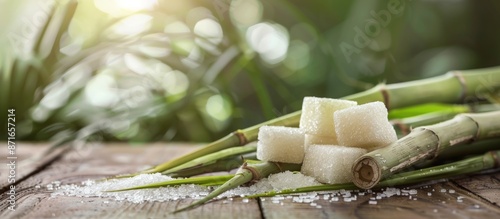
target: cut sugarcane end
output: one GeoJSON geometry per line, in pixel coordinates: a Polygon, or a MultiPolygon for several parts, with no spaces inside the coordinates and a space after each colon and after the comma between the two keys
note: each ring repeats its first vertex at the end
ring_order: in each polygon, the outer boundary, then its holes
{"type": "Polygon", "coordinates": [[[360,158],[360,162],[359,163],[357,159],[355,162],[357,164],[352,167],[353,179],[353,183],[360,188],[367,189],[369,189],[376,185],[381,179],[381,173],[377,163],[372,158],[366,157],[364,158],[360,158]]]}

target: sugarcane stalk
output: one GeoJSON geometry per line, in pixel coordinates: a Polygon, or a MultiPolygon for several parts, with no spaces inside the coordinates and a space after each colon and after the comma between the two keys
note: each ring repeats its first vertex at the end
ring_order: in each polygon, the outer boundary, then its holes
{"type": "Polygon", "coordinates": [[[301,164],[293,164],[270,162],[263,162],[257,164],[249,165],[243,164],[241,168],[236,172],[235,176],[222,185],[205,197],[193,203],[186,207],[179,209],[173,212],[175,213],[194,208],[203,204],[207,202],[221,194],[229,190],[252,181],[257,181],[268,176],[272,174],[281,172],[285,170],[289,170],[294,171],[300,170],[301,164]]]}
{"type": "MultiPolygon", "coordinates": [[[[500,110],[500,106],[493,104],[482,104],[480,105],[451,105],[442,110],[431,112],[419,114],[412,116],[397,119],[393,119],[390,121],[393,126],[398,134],[398,136],[402,136],[406,135],[410,132],[412,128],[427,125],[435,124],[452,118],[457,115],[461,113],[472,113],[489,112],[493,111],[500,110]]],[[[444,105],[440,107],[445,107],[444,105]]]]}
{"type": "MultiPolygon", "coordinates": [[[[500,88],[500,67],[460,71],[453,71],[443,75],[425,79],[387,85],[381,84],[369,90],[341,98],[343,99],[356,101],[360,104],[376,101],[383,101],[388,109],[393,109],[430,102],[452,103],[463,102],[471,97],[475,98],[483,92],[494,90],[500,88]]],[[[298,127],[300,119],[301,112],[300,110],[275,119],[244,129],[236,131],[223,138],[209,144],[195,151],[164,163],[140,173],[145,173],[162,172],[201,156],[231,147],[243,145],[257,139],[258,129],[262,126],[266,125],[275,126],[285,126],[298,127]]]]}
{"type": "Polygon", "coordinates": [[[162,174],[167,175],[171,174],[184,169],[199,167],[205,166],[214,162],[215,161],[233,156],[238,156],[256,151],[258,145],[254,144],[245,146],[229,148],[206,155],[180,165],[170,169],[162,172],[162,174]]]}
{"type": "MultiPolygon", "coordinates": [[[[409,133],[411,128],[420,126],[433,124],[447,120],[460,113],[467,112],[486,112],[500,109],[497,105],[484,104],[479,106],[460,105],[440,106],[444,109],[437,112],[395,120],[391,120],[391,122],[398,133],[402,133],[405,135],[409,133]]],[[[232,149],[240,148],[243,149],[248,146],[243,147],[238,147],[227,149],[204,156],[208,158],[214,155],[215,159],[205,159],[201,162],[191,167],[179,171],[180,167],[192,162],[192,161],[164,172],[162,173],[174,177],[187,177],[205,173],[221,171],[228,171],[242,165],[245,159],[250,159],[255,159],[255,153],[247,154],[243,155],[244,159],[242,159],[238,156],[234,156],[226,159],[221,159],[214,154],[222,153],[227,150],[232,152],[232,149]]],[[[491,144],[482,146],[481,142],[480,145],[469,148],[474,152],[484,153],[485,151],[493,149],[491,144]]],[[[449,158],[455,153],[454,157],[460,157],[456,150],[446,150],[444,156],[449,158]]],[[[255,152],[255,145],[252,145],[253,149],[249,149],[248,152],[255,152]]],[[[470,149],[464,148],[468,153],[472,153],[470,149]]],[[[461,156],[466,155],[462,153],[461,156]]]]}
{"type": "MultiPolygon", "coordinates": [[[[389,178],[382,181],[374,186],[374,188],[380,188],[394,186],[398,186],[414,184],[429,181],[449,178],[467,174],[475,173],[481,171],[500,167],[500,150],[495,151],[491,151],[484,154],[451,163],[431,167],[407,172],[396,174],[389,178]]],[[[344,183],[342,184],[328,184],[290,189],[279,191],[273,191],[245,196],[245,198],[253,198],[292,194],[310,192],[329,191],[345,189],[350,190],[359,188],[353,183],[344,183]]]]}
{"type": "MultiPolygon", "coordinates": [[[[440,111],[396,120],[391,120],[391,122],[398,133],[408,134],[411,128],[420,126],[433,124],[447,120],[460,113],[471,112],[486,112],[496,110],[500,110],[500,106],[489,104],[483,104],[481,105],[472,106],[466,105],[440,105],[440,111]]],[[[226,149],[219,152],[212,153],[210,156],[216,157],[218,159],[207,159],[192,167],[181,170],[177,170],[179,166],[162,173],[174,177],[187,177],[199,174],[220,171],[228,171],[242,165],[245,159],[255,159],[255,153],[245,154],[243,160],[238,156],[231,157],[227,159],[221,159],[217,156],[213,156],[227,150],[231,151],[233,149],[226,149]]],[[[464,148],[468,153],[476,152],[483,153],[492,149],[491,144],[483,146],[480,142],[479,145],[468,149],[464,148]]],[[[449,158],[455,153],[454,157],[458,157],[461,155],[455,150],[446,150],[444,156],[449,158]]],[[[253,150],[248,150],[248,152],[255,152],[255,145],[252,144],[253,150]]],[[[239,148],[243,149],[248,146],[243,147],[235,147],[234,149],[239,148]]],[[[460,154],[463,156],[466,154],[462,153],[460,154]]],[[[203,157],[210,157],[207,155],[203,157]]],[[[186,163],[187,164],[193,161],[186,163]]]]}
{"type": "Polygon", "coordinates": [[[353,181],[358,187],[366,189],[373,187],[383,179],[408,167],[423,161],[437,157],[442,151],[455,145],[490,138],[500,137],[500,111],[472,114],[461,114],[448,121],[429,126],[420,127],[413,130],[410,134],[383,148],[372,151],[358,158],[352,168],[354,178],[353,181]]]}
{"type": "Polygon", "coordinates": [[[225,171],[229,171],[239,167],[245,162],[249,163],[249,160],[256,160],[256,153],[249,153],[239,156],[235,156],[223,159],[216,160],[216,161],[206,165],[180,170],[173,173],[167,175],[175,178],[176,177],[189,177],[206,173],[218,172],[225,171]]]}

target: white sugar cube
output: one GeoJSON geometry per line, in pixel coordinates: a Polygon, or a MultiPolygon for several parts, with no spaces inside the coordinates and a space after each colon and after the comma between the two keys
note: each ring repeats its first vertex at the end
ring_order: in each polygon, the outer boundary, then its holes
{"type": "Polygon", "coordinates": [[[340,145],[364,148],[371,150],[388,145],[397,140],[396,132],[388,120],[388,113],[385,105],[381,102],[372,102],[369,103],[337,111],[334,114],[334,121],[338,144],[340,145]]]}
{"type": "Polygon", "coordinates": [[[355,101],[326,98],[310,97],[305,97],[303,101],[302,112],[300,123],[300,128],[304,130],[308,134],[323,136],[328,136],[335,137],[336,134],[334,130],[334,117],[333,115],[335,111],[358,105],[355,101]]]}
{"type": "Polygon", "coordinates": [[[269,161],[289,163],[302,163],[304,155],[304,139],[305,135],[302,129],[296,128],[277,126],[262,126],[259,130],[258,136],[257,153],[257,159],[264,161],[269,161]]]}
{"type": "Polygon", "coordinates": [[[365,149],[360,148],[331,145],[312,145],[307,148],[302,166],[301,172],[306,175],[316,178],[319,182],[331,184],[342,183],[347,183],[352,181],[352,173],[351,169],[355,160],[367,152],[365,149]]]}
{"type": "Polygon", "coordinates": [[[335,137],[327,136],[322,136],[309,134],[305,134],[305,136],[304,149],[307,150],[307,147],[314,144],[331,145],[336,145],[338,144],[337,141],[335,137]]]}

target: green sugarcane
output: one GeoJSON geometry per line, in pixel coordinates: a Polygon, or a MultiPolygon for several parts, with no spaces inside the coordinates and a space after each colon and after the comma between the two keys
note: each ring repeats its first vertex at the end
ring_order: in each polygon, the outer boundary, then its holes
{"type": "MultiPolygon", "coordinates": [[[[383,101],[388,109],[393,109],[430,102],[452,103],[463,102],[472,98],[476,98],[481,96],[483,92],[489,92],[500,88],[500,67],[460,71],[453,71],[443,75],[425,79],[387,85],[381,84],[369,90],[342,98],[343,99],[356,101],[360,104],[376,101],[383,101]]],[[[278,118],[244,129],[236,131],[223,138],[209,144],[193,152],[161,164],[139,173],[145,173],[162,172],[204,155],[235,146],[244,145],[249,142],[256,140],[259,128],[264,125],[277,126],[286,126],[297,127],[300,121],[301,111],[297,111],[278,118]]]]}
{"type": "MultiPolygon", "coordinates": [[[[244,149],[249,146],[241,147],[236,147],[222,150],[202,157],[203,159],[199,158],[164,172],[162,173],[174,177],[186,177],[193,176],[198,174],[221,171],[228,171],[242,165],[245,159],[255,159],[255,153],[256,149],[254,144],[248,150],[244,149]],[[235,156],[225,159],[220,159],[222,154],[240,154],[239,150],[250,152],[249,154],[241,155],[245,158],[243,159],[239,156],[235,156]],[[185,166],[191,166],[188,168],[179,168],[185,166]],[[193,161],[200,159],[198,163],[193,161]]],[[[466,105],[450,106],[454,110],[446,110],[433,113],[429,113],[422,115],[410,117],[399,120],[393,120],[391,121],[398,133],[410,132],[409,131],[411,127],[433,124],[444,121],[462,112],[483,112],[498,109],[498,106],[486,104],[472,107],[466,105]]],[[[477,152],[483,153],[486,149],[491,150],[491,144],[486,146],[486,148],[482,146],[472,148],[477,152]]],[[[445,154],[457,153],[454,151],[446,150],[445,154]]]]}
{"type": "MultiPolygon", "coordinates": [[[[115,192],[140,189],[144,189],[185,184],[212,185],[222,185],[207,196],[184,208],[175,211],[174,213],[190,209],[201,205],[229,190],[254,180],[258,180],[271,174],[281,172],[285,170],[296,171],[300,169],[300,165],[268,162],[264,162],[256,165],[248,166],[244,165],[235,175],[211,176],[196,177],[185,179],[174,180],[111,191],[107,192],[115,192]]],[[[376,188],[414,184],[422,182],[453,177],[466,174],[474,173],[485,170],[500,167],[500,150],[488,152],[484,154],[455,162],[437,166],[402,173],[394,175],[382,181],[374,186],[376,188]]],[[[245,198],[253,198],[289,194],[309,192],[327,191],[345,189],[355,189],[358,187],[353,183],[342,183],[344,184],[322,185],[274,191],[258,194],[249,195],[245,198]]]]}
{"type": "Polygon", "coordinates": [[[228,175],[214,176],[205,176],[195,177],[183,179],[176,179],[162,182],[147,184],[145,185],[126,188],[116,190],[112,190],[106,191],[104,192],[116,192],[132,190],[145,189],[157,188],[161,187],[174,186],[186,184],[207,185],[219,185],[224,183],[234,177],[233,173],[228,175]]]}
{"type": "Polygon", "coordinates": [[[255,152],[257,148],[257,144],[253,143],[250,145],[225,149],[200,157],[188,162],[165,171],[161,174],[167,175],[186,169],[205,166],[214,162],[217,160],[226,158],[234,156],[240,156],[249,153],[255,152]]]}
{"type": "MultiPolygon", "coordinates": [[[[374,188],[381,188],[386,187],[408,185],[429,181],[449,178],[467,174],[476,173],[481,171],[500,167],[500,150],[495,151],[491,151],[484,154],[455,162],[423,169],[397,174],[389,178],[382,181],[374,186],[374,188]]],[[[328,191],[345,189],[350,190],[359,188],[353,183],[344,183],[342,184],[322,185],[283,190],[281,191],[272,191],[264,193],[245,196],[245,198],[269,197],[271,196],[310,192],[328,191]]]]}
{"type": "Polygon", "coordinates": [[[371,188],[384,179],[406,168],[414,165],[420,162],[437,157],[442,152],[446,149],[462,143],[466,143],[491,138],[500,137],[500,111],[475,114],[461,114],[448,121],[429,126],[421,127],[414,129],[410,134],[383,148],[372,151],[358,158],[352,168],[353,174],[353,181],[358,187],[366,189],[371,188]]]}
{"type": "Polygon", "coordinates": [[[251,160],[257,160],[255,151],[254,153],[250,153],[239,156],[233,156],[228,158],[216,160],[215,161],[205,165],[181,170],[168,174],[168,176],[175,177],[189,177],[202,174],[209,173],[225,171],[229,171],[240,167],[243,163],[247,162],[247,164],[251,160]]]}
{"type": "MultiPolygon", "coordinates": [[[[488,152],[455,162],[445,164],[407,172],[396,174],[374,186],[376,188],[414,184],[428,181],[448,178],[466,174],[475,173],[481,171],[500,167],[500,150],[488,152]]],[[[185,179],[179,179],[133,187],[118,190],[106,191],[107,192],[115,192],[131,190],[155,188],[180,185],[185,184],[210,185],[222,185],[235,176],[232,173],[227,175],[194,177],[185,179]]],[[[309,192],[327,191],[345,189],[357,189],[358,187],[352,183],[344,183],[342,184],[322,185],[289,189],[278,191],[271,191],[264,193],[256,194],[245,196],[247,198],[267,197],[271,196],[289,194],[309,192]]],[[[295,170],[298,168],[294,165],[280,166],[281,170],[295,170]]],[[[249,177],[248,173],[244,178],[249,177]]]]}
{"type": "Polygon", "coordinates": [[[293,164],[270,162],[263,162],[256,164],[248,165],[244,164],[236,173],[234,177],[229,180],[205,197],[197,201],[186,207],[179,209],[174,212],[175,213],[193,208],[201,205],[207,202],[221,194],[229,190],[237,187],[246,183],[253,181],[257,181],[268,176],[272,174],[281,172],[285,170],[289,170],[294,171],[300,170],[301,164],[293,164]]]}
{"type": "Polygon", "coordinates": [[[407,135],[411,130],[412,128],[426,125],[435,124],[452,118],[457,115],[461,113],[472,113],[489,112],[493,111],[500,110],[500,105],[490,104],[482,104],[477,106],[465,105],[452,105],[440,106],[445,108],[444,109],[436,111],[425,113],[419,115],[411,116],[399,119],[393,119],[390,121],[393,126],[400,137],[407,135]]]}

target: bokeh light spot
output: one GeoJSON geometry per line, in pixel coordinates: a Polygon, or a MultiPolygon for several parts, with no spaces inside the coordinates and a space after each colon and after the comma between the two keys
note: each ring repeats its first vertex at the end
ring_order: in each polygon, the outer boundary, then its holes
{"type": "Polygon", "coordinates": [[[270,64],[276,64],[282,61],[286,56],[288,48],[289,42],[289,38],[287,30],[283,26],[276,24],[264,23],[260,23],[250,27],[247,31],[247,40],[251,47],[254,51],[258,52],[263,60],[270,64]]]}
{"type": "Polygon", "coordinates": [[[183,73],[177,70],[173,70],[175,71],[170,71],[165,73],[163,77],[162,83],[164,88],[168,94],[173,95],[184,93],[188,89],[189,83],[187,76],[183,73]]]}
{"type": "Polygon", "coordinates": [[[225,99],[222,95],[216,94],[218,95],[214,95],[209,98],[208,99],[206,105],[206,110],[207,114],[216,119],[220,121],[223,121],[228,119],[232,113],[232,108],[230,102],[225,99]]]}
{"type": "Polygon", "coordinates": [[[137,15],[132,15],[123,19],[112,26],[109,33],[108,38],[112,39],[121,38],[130,38],[142,33],[150,29],[152,17],[150,15],[140,14],[135,14],[137,15]]]}
{"type": "Polygon", "coordinates": [[[294,70],[299,70],[305,67],[309,62],[310,58],[310,54],[309,47],[307,44],[300,40],[293,40],[290,44],[290,46],[289,51],[285,60],[284,59],[284,63],[289,69],[294,70]]]}
{"type": "Polygon", "coordinates": [[[212,19],[207,18],[197,22],[194,28],[194,33],[203,38],[214,44],[218,44],[222,41],[223,37],[223,32],[221,27],[219,23],[212,19]]]}
{"type": "Polygon", "coordinates": [[[111,75],[107,74],[109,70],[105,70],[95,76],[89,81],[85,89],[85,97],[89,103],[95,106],[102,107],[106,107],[104,108],[110,107],[114,105],[119,101],[119,97],[117,93],[117,84],[115,80],[111,75]]]}

